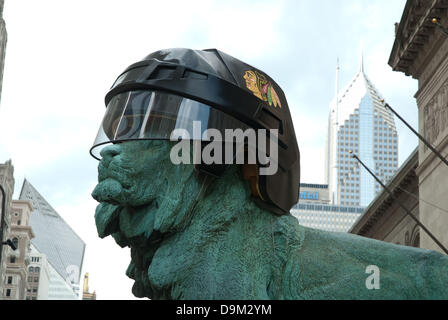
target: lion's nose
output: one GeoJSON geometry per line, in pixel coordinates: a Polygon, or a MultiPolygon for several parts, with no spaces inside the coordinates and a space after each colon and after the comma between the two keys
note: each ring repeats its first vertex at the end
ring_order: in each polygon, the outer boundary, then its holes
{"type": "Polygon", "coordinates": [[[100,154],[102,158],[102,163],[107,167],[110,162],[113,158],[121,153],[121,148],[120,144],[113,144],[106,147],[101,150],[100,154]]]}

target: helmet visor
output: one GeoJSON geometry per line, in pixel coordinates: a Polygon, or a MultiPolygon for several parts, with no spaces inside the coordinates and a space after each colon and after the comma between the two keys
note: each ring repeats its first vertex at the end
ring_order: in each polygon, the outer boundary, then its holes
{"type": "Polygon", "coordinates": [[[214,108],[200,102],[165,92],[140,90],[120,93],[113,97],[108,104],[106,112],[93,146],[90,151],[91,155],[99,160],[102,148],[109,143],[120,142],[132,140],[174,140],[185,139],[207,141],[226,141],[225,129],[239,129],[246,131],[250,126],[214,108]],[[212,132],[220,134],[211,136],[209,129],[216,129],[212,132]]]}

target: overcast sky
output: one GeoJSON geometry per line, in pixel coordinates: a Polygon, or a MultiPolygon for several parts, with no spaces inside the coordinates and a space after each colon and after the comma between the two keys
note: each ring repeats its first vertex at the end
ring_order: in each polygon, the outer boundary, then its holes
{"type": "MultiPolygon", "coordinates": [[[[104,96],[119,73],[151,52],[164,48],[185,47],[196,49],[217,48],[266,72],[281,86],[286,95],[293,117],[301,155],[302,182],[323,183],[325,137],[329,104],[334,96],[336,59],[340,61],[340,88],[346,85],[359,69],[360,43],[363,43],[365,73],[389,104],[417,129],[417,106],[413,96],[417,90],[417,81],[392,70],[387,64],[394,39],[394,23],[399,22],[406,0],[353,0],[227,1],[75,0],[5,0],[4,14],[8,35],[0,112],[0,163],[12,158],[15,171],[15,199],[18,195],[25,176],[30,181],[87,244],[83,272],[90,272],[90,289],[96,290],[98,299],[134,299],[131,290],[133,282],[124,275],[130,259],[129,249],[120,249],[111,238],[100,239],[97,235],[93,216],[97,204],[90,195],[97,181],[97,162],[88,153],[105,111],[104,96]]],[[[399,165],[403,162],[417,145],[417,139],[396,119],[399,137],[399,165]]]]}

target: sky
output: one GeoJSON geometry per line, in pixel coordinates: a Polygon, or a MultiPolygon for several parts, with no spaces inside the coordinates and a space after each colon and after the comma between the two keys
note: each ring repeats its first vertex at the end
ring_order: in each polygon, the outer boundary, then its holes
{"type": "MultiPolygon", "coordinates": [[[[406,0],[320,0],[220,1],[76,0],[5,0],[4,15],[8,36],[0,110],[0,163],[13,159],[16,200],[25,177],[47,200],[87,245],[82,273],[89,272],[90,290],[96,290],[98,299],[135,299],[131,292],[133,281],[125,276],[125,271],[130,261],[130,251],[119,247],[111,237],[100,239],[97,234],[94,221],[96,201],[90,196],[97,182],[97,161],[88,154],[105,111],[104,96],[116,78],[127,66],[160,49],[179,47],[197,49],[216,48],[266,72],[278,83],[285,93],[292,114],[301,157],[301,183],[324,183],[324,151],[329,105],[335,94],[336,60],[340,64],[339,87],[343,88],[358,71],[362,42],[365,73],[388,103],[414,127],[418,129],[418,112],[414,96],[418,86],[417,80],[395,71],[387,64],[394,40],[394,23],[399,22],[406,0]]],[[[399,120],[395,119],[399,137],[399,164],[403,163],[417,145],[417,139],[399,120]]]]}

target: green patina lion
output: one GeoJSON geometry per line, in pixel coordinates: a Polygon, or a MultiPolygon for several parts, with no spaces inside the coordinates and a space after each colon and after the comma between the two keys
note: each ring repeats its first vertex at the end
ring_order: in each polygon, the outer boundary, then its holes
{"type": "Polygon", "coordinates": [[[103,158],[99,165],[99,183],[93,192],[93,197],[100,202],[95,213],[96,226],[100,237],[112,236],[121,247],[130,246],[132,259],[126,274],[135,281],[132,291],[135,296],[156,299],[448,299],[448,257],[432,251],[396,245],[349,234],[326,232],[303,227],[292,215],[277,216],[256,206],[252,199],[248,182],[242,179],[239,165],[230,166],[221,178],[197,179],[193,165],[173,165],[169,158],[172,141],[136,141],[112,145],[102,151],[103,158]],[[370,274],[365,269],[371,265],[379,267],[379,289],[368,289],[365,283],[370,274]]]}

